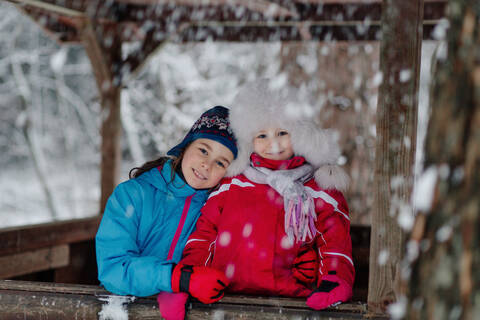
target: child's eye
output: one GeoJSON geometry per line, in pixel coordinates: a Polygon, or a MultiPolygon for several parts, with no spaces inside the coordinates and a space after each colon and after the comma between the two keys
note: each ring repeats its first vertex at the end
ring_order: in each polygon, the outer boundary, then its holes
{"type": "Polygon", "coordinates": [[[200,152],[205,155],[208,155],[208,151],[207,150],[203,148],[199,148],[200,152]]]}
{"type": "Polygon", "coordinates": [[[223,162],[219,161],[215,162],[218,163],[216,164],[222,168],[226,168],[226,166],[223,162]]]}
{"type": "Polygon", "coordinates": [[[280,136],[288,135],[289,134],[288,131],[281,131],[277,134],[280,136]]]}
{"type": "Polygon", "coordinates": [[[266,134],[259,134],[257,137],[257,138],[262,139],[266,138],[266,134]]]}

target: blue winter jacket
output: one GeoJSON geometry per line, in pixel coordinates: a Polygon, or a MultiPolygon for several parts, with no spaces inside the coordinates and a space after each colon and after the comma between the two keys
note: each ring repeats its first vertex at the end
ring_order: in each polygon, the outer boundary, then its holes
{"type": "Polygon", "coordinates": [[[200,214],[200,210],[207,198],[208,194],[207,190],[196,190],[192,188],[178,175],[171,182],[171,159],[160,169],[156,168],[144,173],[137,178],[126,181],[118,185],[108,200],[105,211],[96,236],[96,251],[99,281],[110,292],[122,295],[149,296],[164,291],[171,292],[171,280],[172,266],[180,260],[188,237],[192,232],[200,214]]]}

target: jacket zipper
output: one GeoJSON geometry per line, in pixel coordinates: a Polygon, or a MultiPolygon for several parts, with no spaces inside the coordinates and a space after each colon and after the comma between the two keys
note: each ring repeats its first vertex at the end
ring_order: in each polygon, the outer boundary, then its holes
{"type": "Polygon", "coordinates": [[[175,249],[183,229],[189,209],[190,205],[192,199],[195,194],[194,194],[187,197],[182,213],[179,224],[176,231],[174,236],[168,253],[167,260],[168,260],[172,259],[175,249]]]}

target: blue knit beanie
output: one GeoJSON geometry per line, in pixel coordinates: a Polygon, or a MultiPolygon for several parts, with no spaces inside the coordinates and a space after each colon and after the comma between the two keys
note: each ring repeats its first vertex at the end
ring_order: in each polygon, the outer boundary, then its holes
{"type": "Polygon", "coordinates": [[[236,159],[238,151],[236,144],[236,140],[232,131],[228,117],[230,110],[222,106],[215,106],[202,114],[198,120],[197,120],[181,142],[167,152],[167,155],[177,156],[178,157],[188,144],[193,141],[200,138],[210,139],[219,142],[229,149],[233,154],[236,159]]]}

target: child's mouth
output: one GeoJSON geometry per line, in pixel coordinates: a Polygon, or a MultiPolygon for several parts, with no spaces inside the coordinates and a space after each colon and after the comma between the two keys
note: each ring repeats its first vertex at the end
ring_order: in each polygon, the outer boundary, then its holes
{"type": "Polygon", "coordinates": [[[270,152],[266,154],[271,155],[273,156],[282,154],[284,151],[280,151],[276,152],[270,152]]]}
{"type": "Polygon", "coordinates": [[[192,170],[194,174],[198,179],[202,180],[206,180],[206,177],[205,177],[196,170],[197,169],[192,168],[192,170]]]}

